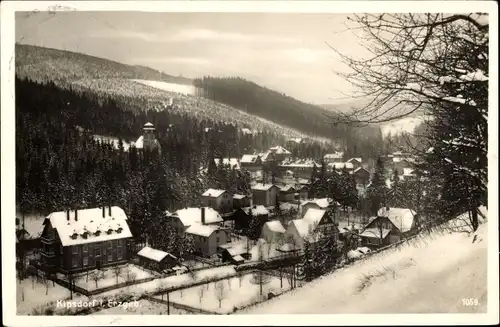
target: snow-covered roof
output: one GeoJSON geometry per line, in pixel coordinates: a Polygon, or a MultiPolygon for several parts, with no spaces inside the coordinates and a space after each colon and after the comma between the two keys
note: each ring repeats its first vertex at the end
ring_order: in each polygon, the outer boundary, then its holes
{"type": "Polygon", "coordinates": [[[273,184],[264,184],[260,183],[253,186],[252,185],[252,190],[263,191],[267,191],[273,187],[274,186],[278,187],[277,186],[273,184]]]}
{"type": "Polygon", "coordinates": [[[362,162],[362,158],[358,157],[354,157],[356,158],[351,158],[346,162],[350,163],[355,160],[361,163],[362,162]]]}
{"type": "Polygon", "coordinates": [[[124,210],[114,205],[111,209],[111,215],[109,215],[109,207],[105,207],[104,218],[102,212],[102,208],[82,209],[77,211],[77,221],[75,221],[75,211],[70,211],[68,222],[66,211],[54,212],[47,216],[46,220],[50,221],[51,226],[56,229],[63,246],[69,246],[114,240],[132,237],[131,232],[127,223],[127,218],[124,210]],[[100,233],[95,233],[97,231],[100,233]]]}
{"type": "Polygon", "coordinates": [[[255,163],[255,162],[259,156],[257,155],[244,154],[242,157],[240,162],[243,163],[255,163]]]}
{"type": "Polygon", "coordinates": [[[339,159],[343,158],[344,154],[343,152],[334,152],[336,153],[326,154],[324,157],[324,159],[339,159]]]}
{"type": "Polygon", "coordinates": [[[283,186],[279,187],[280,189],[280,191],[284,192],[295,191],[295,187],[292,185],[288,185],[290,184],[283,186]]]}
{"type": "Polygon", "coordinates": [[[385,207],[378,210],[377,217],[386,217],[403,233],[411,230],[416,212],[413,210],[405,208],[389,208],[389,211],[385,207]]]}
{"type": "Polygon", "coordinates": [[[354,165],[350,162],[343,163],[341,162],[338,162],[334,163],[329,163],[328,166],[336,170],[340,170],[345,168],[348,169],[354,169],[354,165]]]}
{"type": "Polygon", "coordinates": [[[366,170],[366,169],[362,167],[358,167],[358,168],[354,170],[354,174],[355,173],[359,171],[363,170],[368,172],[368,170],[366,170]]]}
{"type": "Polygon", "coordinates": [[[222,229],[218,226],[214,225],[204,225],[200,223],[193,223],[187,228],[185,232],[189,234],[201,236],[205,237],[209,237],[210,235],[216,231],[222,229]]]}
{"type": "Polygon", "coordinates": [[[225,190],[215,189],[209,189],[203,193],[202,196],[213,197],[213,198],[217,198],[221,195],[226,192],[225,190]]]}
{"type": "Polygon", "coordinates": [[[148,122],[144,125],[144,129],[154,129],[154,125],[152,123],[148,122]]]}
{"type": "Polygon", "coordinates": [[[392,230],[388,229],[382,229],[374,227],[375,228],[369,228],[364,230],[364,231],[359,235],[363,237],[380,238],[384,239],[390,232],[392,230]]]}
{"type": "Polygon", "coordinates": [[[249,215],[251,210],[253,216],[266,215],[270,214],[269,213],[269,212],[265,206],[261,205],[253,205],[255,206],[240,208],[248,215],[249,215]]]}
{"type": "Polygon", "coordinates": [[[305,238],[311,234],[316,226],[315,225],[313,221],[301,219],[296,219],[291,221],[288,227],[290,229],[293,225],[294,226],[298,233],[300,237],[305,238]]]}
{"type": "Polygon", "coordinates": [[[281,146],[277,145],[279,146],[271,147],[269,150],[277,154],[291,154],[291,152],[281,146]]]}
{"type": "MultiPolygon", "coordinates": [[[[236,170],[240,169],[240,160],[237,158],[223,158],[222,161],[223,165],[228,165],[232,168],[236,169],[236,170]]],[[[219,165],[220,161],[221,160],[216,158],[214,161],[217,164],[215,165],[219,165]]]]}
{"type": "Polygon", "coordinates": [[[301,138],[292,138],[287,141],[289,142],[294,142],[298,144],[302,143],[303,139],[301,138]]]}
{"type": "Polygon", "coordinates": [[[316,204],[321,208],[327,208],[328,206],[332,204],[332,203],[331,199],[325,198],[320,198],[322,199],[318,199],[308,200],[302,201],[300,205],[303,206],[307,204],[312,203],[316,204]]]}
{"type": "Polygon", "coordinates": [[[264,224],[264,226],[268,226],[266,227],[273,232],[278,233],[285,233],[286,230],[285,229],[279,220],[275,220],[273,221],[269,221],[264,224]]]}
{"type": "Polygon", "coordinates": [[[272,152],[270,151],[266,151],[268,152],[260,153],[257,155],[260,157],[262,161],[266,161],[271,154],[272,156],[272,152]]]}
{"type": "Polygon", "coordinates": [[[157,262],[161,262],[165,257],[169,256],[174,259],[178,258],[168,253],[160,250],[154,249],[148,246],[146,246],[137,253],[138,256],[140,256],[153,260],[157,262]]]}
{"type": "Polygon", "coordinates": [[[300,250],[300,247],[296,245],[290,243],[286,243],[277,250],[283,252],[288,252],[300,250]]]}
{"type": "Polygon", "coordinates": [[[240,255],[236,255],[232,257],[233,260],[237,262],[243,262],[244,260],[244,258],[240,255]]]}
{"type": "MultiPolygon", "coordinates": [[[[176,211],[172,216],[179,218],[184,226],[189,226],[195,223],[201,223],[201,208],[187,208],[181,209],[176,211]]],[[[223,222],[223,219],[218,212],[213,209],[209,207],[205,207],[205,224],[213,224],[223,222]]]]}
{"type": "Polygon", "coordinates": [[[235,256],[248,253],[247,245],[246,242],[244,243],[229,243],[222,245],[219,246],[219,247],[228,251],[228,252],[231,256],[235,256]]]}
{"type": "Polygon", "coordinates": [[[242,128],[241,131],[243,134],[247,134],[249,135],[254,133],[250,130],[251,129],[246,128],[242,128]]]}
{"type": "MultiPolygon", "coordinates": [[[[26,218],[24,221],[24,229],[27,233],[24,237],[24,239],[36,239],[40,237],[42,233],[44,228],[43,223],[44,223],[44,219],[43,218],[39,219],[33,218],[26,218]]],[[[23,223],[22,219],[20,217],[20,224],[19,228],[21,228],[23,223]]]]}
{"type": "Polygon", "coordinates": [[[413,176],[413,173],[414,169],[410,168],[403,168],[403,175],[406,176],[413,176]]]}
{"type": "Polygon", "coordinates": [[[233,197],[233,199],[240,200],[246,198],[250,198],[246,195],[240,194],[234,194],[233,197]]]}
{"type": "Polygon", "coordinates": [[[326,211],[321,209],[311,208],[309,208],[306,212],[302,219],[307,220],[314,224],[318,224],[324,216],[326,213],[326,211]]]}

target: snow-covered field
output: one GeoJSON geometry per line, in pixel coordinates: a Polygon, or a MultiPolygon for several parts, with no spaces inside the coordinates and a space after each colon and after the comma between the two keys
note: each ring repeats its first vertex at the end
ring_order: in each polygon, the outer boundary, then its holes
{"type": "Polygon", "coordinates": [[[100,272],[96,270],[86,273],[79,275],[75,282],[76,285],[90,291],[96,289],[103,288],[122,283],[126,282],[130,275],[135,276],[135,280],[146,279],[144,278],[153,277],[153,275],[140,267],[130,264],[127,265],[119,266],[121,269],[118,279],[114,274],[114,270],[112,268],[104,269],[100,272]],[[92,278],[93,274],[99,274],[100,278],[97,282],[97,288],[96,283],[92,278]]]}
{"type": "Polygon", "coordinates": [[[166,91],[184,94],[187,95],[194,95],[196,94],[196,90],[195,86],[191,85],[180,84],[170,83],[159,81],[133,79],[132,81],[160,89],[166,91]]]}
{"type": "Polygon", "coordinates": [[[70,297],[70,291],[63,287],[50,281],[46,284],[37,282],[36,279],[30,278],[22,280],[20,284],[18,279],[16,282],[16,293],[17,315],[25,315],[30,313],[38,307],[54,301],[66,299],[70,297]]]}
{"type": "Polygon", "coordinates": [[[143,299],[138,301],[136,303],[132,302],[129,306],[117,306],[110,308],[105,309],[94,313],[91,315],[167,315],[169,311],[170,315],[181,315],[192,314],[187,311],[174,308],[170,305],[170,309],[168,312],[167,305],[150,301],[143,299]]]}
{"type": "Polygon", "coordinates": [[[383,136],[402,134],[404,132],[412,133],[418,125],[420,125],[423,121],[423,117],[408,117],[404,118],[391,122],[387,123],[381,126],[383,136]]]}
{"type": "Polygon", "coordinates": [[[355,313],[485,313],[487,308],[487,230],[488,226],[487,222],[479,226],[476,242],[472,242],[474,237],[465,233],[435,232],[417,237],[401,247],[384,251],[370,256],[332,274],[328,275],[270,301],[242,311],[241,314],[331,314],[340,313],[344,314],[355,313]],[[478,305],[467,306],[461,301],[465,298],[478,299],[478,305]]]}
{"type": "MultiPolygon", "coordinates": [[[[240,282],[240,277],[236,277],[223,280],[174,292],[170,294],[170,301],[189,306],[223,314],[232,313],[234,308],[244,306],[261,301],[267,298],[268,293],[279,294],[289,289],[290,285],[287,277],[283,276],[282,281],[282,285],[279,277],[271,276],[263,274],[265,282],[263,284],[262,291],[263,297],[260,296],[260,287],[258,281],[258,273],[241,276],[241,285],[240,282]],[[219,309],[219,297],[221,297],[220,305],[219,309]]],[[[162,296],[155,296],[159,298],[162,296]]]]}

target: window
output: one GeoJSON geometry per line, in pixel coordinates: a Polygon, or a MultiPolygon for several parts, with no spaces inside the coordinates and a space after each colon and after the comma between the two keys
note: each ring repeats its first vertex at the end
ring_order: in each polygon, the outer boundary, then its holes
{"type": "Polygon", "coordinates": [[[216,237],[216,243],[218,244],[220,240],[220,238],[218,237],[216,237]]]}
{"type": "Polygon", "coordinates": [[[112,262],[113,260],[113,255],[111,251],[108,253],[108,262],[112,262]]]}
{"type": "Polygon", "coordinates": [[[83,252],[86,253],[88,252],[88,245],[83,245],[83,252]]]}
{"type": "Polygon", "coordinates": [[[119,260],[123,259],[123,256],[122,249],[118,249],[117,254],[117,260],[119,260]]]}
{"type": "Polygon", "coordinates": [[[96,257],[101,255],[101,249],[98,247],[97,246],[94,250],[94,254],[96,257]]]}
{"type": "Polygon", "coordinates": [[[78,260],[75,258],[73,258],[72,261],[72,266],[73,268],[78,267],[78,260]]]}
{"type": "Polygon", "coordinates": [[[112,243],[111,241],[108,241],[108,249],[112,249],[113,244],[112,243]]]}
{"type": "Polygon", "coordinates": [[[120,248],[122,247],[122,242],[123,241],[119,240],[117,242],[117,247],[120,248]]]}
{"type": "Polygon", "coordinates": [[[83,265],[86,266],[88,265],[88,257],[85,256],[83,259],[83,265]]]}
{"type": "Polygon", "coordinates": [[[73,246],[72,249],[72,253],[74,254],[78,254],[78,246],[73,246]]]}

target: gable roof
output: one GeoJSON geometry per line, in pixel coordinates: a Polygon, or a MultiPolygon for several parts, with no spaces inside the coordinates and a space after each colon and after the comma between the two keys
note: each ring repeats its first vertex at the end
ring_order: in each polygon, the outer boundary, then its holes
{"type": "Polygon", "coordinates": [[[351,158],[346,162],[350,163],[355,160],[361,163],[362,162],[362,158],[358,157],[354,157],[356,158],[351,158]]]}
{"type": "Polygon", "coordinates": [[[241,163],[256,163],[254,162],[258,159],[259,155],[251,154],[244,154],[241,159],[240,162],[241,163]]]}
{"type": "Polygon", "coordinates": [[[277,154],[290,154],[292,153],[283,147],[278,145],[279,146],[271,147],[269,150],[277,154]]]}
{"type": "Polygon", "coordinates": [[[197,235],[199,236],[208,237],[218,230],[222,230],[219,226],[209,225],[203,225],[200,223],[194,223],[188,227],[185,232],[189,234],[197,235]]]}
{"type": "Polygon", "coordinates": [[[310,221],[312,223],[317,225],[322,219],[325,215],[326,214],[326,210],[311,208],[309,208],[302,219],[310,221]]]}
{"type": "Polygon", "coordinates": [[[265,225],[268,229],[273,232],[278,233],[285,233],[286,231],[285,229],[279,220],[275,220],[273,221],[269,221],[264,224],[263,229],[265,225]]]}
{"type": "Polygon", "coordinates": [[[280,191],[284,192],[295,191],[296,189],[293,185],[289,185],[289,184],[281,187],[279,187],[280,189],[280,191]]]}
{"type": "MultiPolygon", "coordinates": [[[[185,208],[176,211],[171,217],[178,217],[181,221],[184,226],[190,226],[195,223],[201,223],[201,208],[185,208]]],[[[213,209],[209,207],[205,207],[205,224],[212,224],[216,223],[223,222],[223,219],[218,212],[213,209]]]]}
{"type": "Polygon", "coordinates": [[[175,260],[178,258],[171,254],[160,250],[154,249],[148,246],[146,246],[137,253],[138,256],[140,256],[153,260],[157,262],[161,262],[164,258],[168,256],[175,260]]]}
{"type": "Polygon", "coordinates": [[[213,197],[213,198],[217,198],[222,195],[222,194],[226,192],[225,190],[215,189],[209,189],[203,193],[202,196],[213,197]]]}
{"type": "Polygon", "coordinates": [[[369,228],[367,228],[360,234],[359,235],[363,237],[378,238],[384,239],[390,233],[391,229],[370,228],[369,228]]]}
{"type": "Polygon", "coordinates": [[[413,210],[405,208],[391,208],[388,209],[384,207],[378,210],[377,217],[387,217],[391,222],[397,228],[403,233],[410,231],[413,225],[414,219],[416,212],[413,210]]]}
{"type": "Polygon", "coordinates": [[[363,170],[367,172],[368,173],[369,173],[368,170],[363,167],[359,167],[353,171],[355,172],[353,173],[357,173],[358,171],[362,171],[363,170]]]}
{"type": "Polygon", "coordinates": [[[300,203],[302,204],[299,205],[303,206],[307,204],[312,203],[317,204],[320,208],[324,209],[328,207],[332,204],[332,200],[327,198],[322,198],[320,199],[306,200],[300,203]]]}
{"type": "Polygon", "coordinates": [[[68,246],[128,238],[132,236],[124,210],[116,206],[111,207],[112,214],[109,216],[109,208],[105,209],[104,219],[102,213],[102,208],[82,209],[77,211],[77,217],[78,221],[75,221],[75,211],[70,211],[68,222],[67,218],[66,211],[54,212],[47,216],[44,225],[48,220],[53,228],[55,228],[63,246],[68,246]],[[76,239],[71,237],[76,234],[76,239]],[[85,232],[87,235],[86,239],[84,236],[85,232]],[[99,236],[95,233],[99,231],[99,236]]]}
{"type": "Polygon", "coordinates": [[[233,199],[237,199],[238,200],[246,198],[249,198],[249,196],[242,194],[233,194],[233,199]]]}
{"type": "Polygon", "coordinates": [[[258,183],[260,184],[253,185],[251,189],[253,190],[262,191],[267,191],[273,187],[278,187],[274,184],[264,184],[258,183]]]}

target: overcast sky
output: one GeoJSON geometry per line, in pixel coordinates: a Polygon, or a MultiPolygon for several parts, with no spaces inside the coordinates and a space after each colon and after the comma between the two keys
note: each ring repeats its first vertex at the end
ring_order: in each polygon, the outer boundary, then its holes
{"type": "Polygon", "coordinates": [[[350,86],[331,72],[341,66],[340,60],[325,42],[348,54],[357,55],[363,50],[357,43],[357,39],[349,32],[345,32],[346,15],[335,14],[191,13],[84,12],[60,12],[55,14],[38,13],[34,14],[20,13],[16,14],[16,38],[18,42],[84,53],[129,64],[149,66],[169,74],[196,77],[205,75],[224,76],[241,76],[263,85],[286,93],[303,101],[315,103],[332,103],[343,96],[339,91],[349,92],[350,86]]]}

